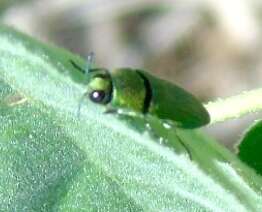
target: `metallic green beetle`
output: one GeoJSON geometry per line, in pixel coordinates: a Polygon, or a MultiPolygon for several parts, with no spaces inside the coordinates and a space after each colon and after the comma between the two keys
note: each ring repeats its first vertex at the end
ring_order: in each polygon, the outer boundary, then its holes
{"type": "MultiPolygon", "coordinates": [[[[82,98],[89,98],[92,102],[108,106],[105,113],[136,114],[144,115],[149,114],[167,122],[172,123],[177,127],[187,129],[194,129],[208,124],[210,120],[209,114],[201,103],[192,95],[183,89],[171,83],[155,77],[148,73],[141,70],[126,68],[122,68],[116,69],[110,72],[106,69],[100,68],[88,68],[88,70],[83,69],[70,59],[71,64],[77,69],[85,74],[88,72],[89,78],[87,89],[82,98]]],[[[81,104],[79,108],[80,111],[81,104]]]]}
{"type": "MultiPolygon", "coordinates": [[[[79,104],[78,115],[79,117],[81,105],[84,99],[88,98],[95,103],[105,105],[107,109],[106,109],[105,113],[114,113],[132,116],[146,117],[147,114],[157,117],[170,126],[174,125],[176,127],[187,129],[194,129],[205,125],[210,122],[209,114],[202,104],[191,94],[179,87],[171,83],[155,77],[148,73],[141,70],[126,68],[122,68],[116,69],[111,72],[103,68],[95,68],[87,67],[86,70],[77,65],[74,61],[70,60],[71,64],[77,69],[83,73],[89,75],[88,79],[89,79],[87,90],[84,94],[79,104]]],[[[190,160],[192,160],[191,152],[177,134],[178,140],[188,153],[190,160]]],[[[90,55],[88,59],[88,65],[92,64],[92,55],[90,55]]]]}

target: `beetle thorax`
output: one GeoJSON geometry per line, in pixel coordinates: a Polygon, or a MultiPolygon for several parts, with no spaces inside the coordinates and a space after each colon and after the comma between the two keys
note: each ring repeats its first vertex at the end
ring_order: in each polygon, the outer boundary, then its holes
{"type": "Polygon", "coordinates": [[[139,75],[134,71],[130,69],[116,69],[112,74],[113,94],[113,98],[111,103],[113,107],[122,108],[138,112],[142,112],[143,110],[143,104],[145,96],[145,90],[143,81],[139,75]]]}

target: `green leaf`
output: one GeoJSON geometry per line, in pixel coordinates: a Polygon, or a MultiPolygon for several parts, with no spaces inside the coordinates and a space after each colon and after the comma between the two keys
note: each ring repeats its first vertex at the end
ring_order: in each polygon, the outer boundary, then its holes
{"type": "Polygon", "coordinates": [[[85,63],[82,59],[63,50],[53,47],[49,47],[7,27],[1,26],[0,31],[0,142],[0,211],[185,211],[262,211],[262,179],[251,169],[242,163],[233,155],[210,138],[197,131],[190,131],[164,128],[162,121],[152,118],[152,131],[147,130],[144,120],[102,114],[104,108],[87,101],[82,110],[80,120],[76,115],[79,99],[85,90],[84,78],[69,62],[70,58],[84,68],[85,63]],[[188,155],[177,136],[181,139],[190,150],[192,157],[191,161],[188,155]],[[160,140],[167,145],[159,145],[160,140]]]}
{"type": "Polygon", "coordinates": [[[245,133],[244,137],[242,138],[238,148],[238,155],[242,161],[246,163],[251,167],[255,169],[261,176],[262,174],[262,120],[255,122],[255,124],[251,126],[249,130],[245,133]]]}

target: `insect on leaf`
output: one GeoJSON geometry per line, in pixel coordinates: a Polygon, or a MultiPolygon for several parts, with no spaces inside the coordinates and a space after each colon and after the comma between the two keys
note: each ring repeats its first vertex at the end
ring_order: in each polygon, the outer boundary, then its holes
{"type": "MultiPolygon", "coordinates": [[[[176,131],[192,152],[193,160],[190,159],[179,143],[173,130],[162,127],[161,121],[156,120],[155,131],[159,137],[151,136],[147,130],[137,130],[136,126],[126,119],[120,119],[116,116],[103,114],[104,108],[93,104],[87,100],[82,108],[80,119],[76,115],[79,100],[86,88],[81,73],[77,72],[70,62],[71,59],[83,67],[85,63],[81,58],[63,50],[45,45],[29,37],[7,27],[0,26],[0,94],[1,100],[20,93],[27,101],[11,105],[0,100],[0,211],[135,211],[262,211],[261,178],[229,152],[210,138],[196,131],[176,131]],[[158,144],[159,138],[164,138],[170,147],[158,144]]],[[[18,98],[11,98],[11,103],[18,98]]],[[[142,122],[140,129],[145,128],[142,122]]]]}

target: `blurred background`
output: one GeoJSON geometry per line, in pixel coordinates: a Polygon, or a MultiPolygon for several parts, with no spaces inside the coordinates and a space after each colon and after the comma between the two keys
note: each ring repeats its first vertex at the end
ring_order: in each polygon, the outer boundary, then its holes
{"type": "MultiPolygon", "coordinates": [[[[0,8],[1,22],[12,26],[45,42],[49,42],[74,52],[84,57],[91,51],[95,52],[97,65],[111,69],[117,67],[132,67],[144,69],[152,73],[177,84],[191,92],[204,102],[213,101],[219,98],[223,98],[238,94],[244,91],[261,87],[262,77],[262,0],[128,0],[48,0],[0,0],[0,8]]],[[[239,140],[245,128],[262,114],[252,114],[237,120],[232,120],[206,128],[206,131],[232,150],[233,144],[239,140]]]]}

